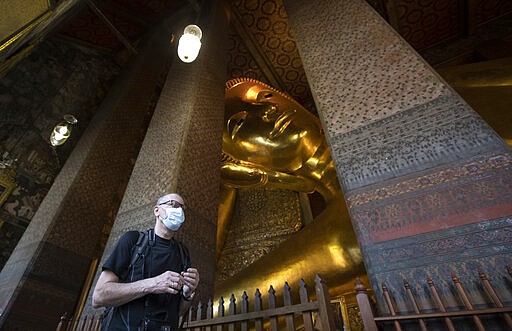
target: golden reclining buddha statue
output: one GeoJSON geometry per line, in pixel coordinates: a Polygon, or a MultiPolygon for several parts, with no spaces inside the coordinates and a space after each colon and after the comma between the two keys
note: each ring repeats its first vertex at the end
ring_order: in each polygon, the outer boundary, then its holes
{"type": "MultiPolygon", "coordinates": [[[[355,277],[364,277],[365,273],[360,252],[347,210],[328,145],[325,139],[319,119],[290,97],[259,81],[247,78],[238,78],[226,82],[226,119],[223,134],[223,163],[221,169],[223,189],[220,207],[217,237],[217,258],[221,253],[228,231],[237,189],[260,188],[289,190],[309,194],[317,191],[325,200],[325,208],[313,220],[291,235],[273,250],[228,279],[216,282],[215,296],[227,298],[232,293],[239,296],[245,289],[250,296],[257,287],[264,293],[271,283],[277,291],[286,282],[296,289],[302,277],[310,287],[317,272],[325,280],[332,297],[353,290],[355,277]]],[[[270,224],[268,231],[273,231],[270,224]]]]}

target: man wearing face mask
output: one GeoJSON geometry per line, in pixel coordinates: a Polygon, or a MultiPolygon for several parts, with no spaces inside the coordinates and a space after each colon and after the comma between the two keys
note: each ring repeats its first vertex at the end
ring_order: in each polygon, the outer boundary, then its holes
{"type": "Polygon", "coordinates": [[[191,268],[187,249],[178,240],[174,239],[174,232],[178,230],[185,219],[184,211],[185,207],[182,197],[172,192],[159,198],[153,209],[155,220],[154,228],[147,231],[146,237],[148,244],[140,245],[142,235],[137,231],[129,231],[120,238],[113,251],[102,267],[102,271],[93,293],[92,302],[94,308],[111,307],[105,315],[102,330],[165,330],[174,331],[178,329],[179,316],[186,312],[199,282],[199,274],[196,268],[191,268]],[[141,255],[133,262],[134,250],[141,249],[141,255]]]}

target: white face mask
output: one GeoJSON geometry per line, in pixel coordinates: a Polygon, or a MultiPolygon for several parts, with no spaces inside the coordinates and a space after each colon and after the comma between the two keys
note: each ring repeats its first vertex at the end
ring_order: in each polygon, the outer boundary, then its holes
{"type": "Polygon", "coordinates": [[[162,219],[163,224],[170,230],[173,231],[177,231],[185,220],[184,210],[180,207],[181,208],[162,208],[165,210],[166,214],[165,218],[162,219]]]}

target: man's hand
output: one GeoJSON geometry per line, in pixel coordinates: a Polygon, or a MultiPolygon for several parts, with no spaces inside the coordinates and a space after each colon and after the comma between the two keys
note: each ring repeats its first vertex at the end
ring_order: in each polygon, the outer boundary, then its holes
{"type": "Polygon", "coordinates": [[[188,297],[194,293],[198,285],[199,281],[199,274],[196,268],[189,268],[185,271],[181,272],[181,274],[183,282],[183,295],[184,297],[188,297]]]}
{"type": "Polygon", "coordinates": [[[116,274],[109,270],[103,270],[100,276],[93,293],[93,306],[96,308],[103,306],[117,306],[121,305],[150,293],[158,294],[165,293],[178,294],[185,283],[183,276],[177,272],[167,271],[158,276],[144,279],[131,283],[120,283],[116,274]]]}
{"type": "Polygon", "coordinates": [[[166,293],[177,294],[182,288],[185,283],[184,278],[178,273],[171,271],[166,271],[160,275],[152,278],[153,282],[150,292],[154,294],[166,293]]]}
{"type": "Polygon", "coordinates": [[[102,271],[93,293],[93,306],[96,308],[104,306],[117,306],[121,305],[150,293],[156,294],[163,293],[178,294],[183,288],[183,295],[187,297],[191,295],[195,290],[199,281],[199,275],[196,269],[190,267],[186,272],[178,273],[177,272],[167,271],[158,276],[144,279],[131,283],[120,283],[117,275],[109,270],[102,271]]]}

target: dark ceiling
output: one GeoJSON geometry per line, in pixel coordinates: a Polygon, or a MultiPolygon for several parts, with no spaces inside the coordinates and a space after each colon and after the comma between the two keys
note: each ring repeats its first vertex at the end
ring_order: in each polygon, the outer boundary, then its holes
{"type": "MultiPolygon", "coordinates": [[[[512,57],[512,28],[511,24],[512,1],[500,0],[370,0],[366,1],[434,67],[452,66],[493,59],[497,57],[512,57]]],[[[250,77],[260,80],[288,93],[312,112],[316,111],[307,80],[291,29],[281,0],[231,0],[232,13],[230,25],[228,77],[250,77]]],[[[199,8],[201,1],[186,0],[86,0],[87,6],[59,28],[56,34],[59,38],[117,56],[136,44],[151,27],[165,17],[186,6],[199,8]],[[103,15],[110,21],[115,29],[109,27],[103,15]]],[[[505,120],[510,121],[510,114],[505,120]]]]}

